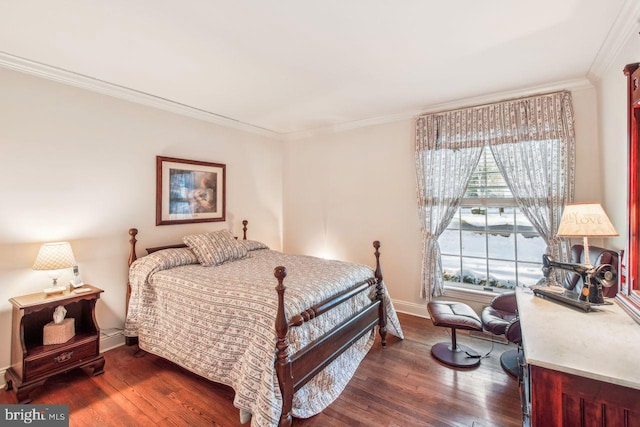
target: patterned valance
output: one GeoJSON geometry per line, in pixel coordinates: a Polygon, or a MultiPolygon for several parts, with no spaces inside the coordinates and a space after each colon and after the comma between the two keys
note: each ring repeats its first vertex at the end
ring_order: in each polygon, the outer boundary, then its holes
{"type": "Polygon", "coordinates": [[[563,91],[533,96],[467,108],[422,115],[417,118],[416,131],[417,149],[451,149],[455,150],[466,147],[492,145],[506,143],[516,143],[524,141],[566,140],[569,136],[573,137],[573,115],[570,92],[563,91]],[[434,146],[427,146],[428,141],[434,141],[434,146]]]}

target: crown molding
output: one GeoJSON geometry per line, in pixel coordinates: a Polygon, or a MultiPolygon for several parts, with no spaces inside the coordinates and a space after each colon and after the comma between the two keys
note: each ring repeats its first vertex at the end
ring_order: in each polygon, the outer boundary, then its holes
{"type": "Polygon", "coordinates": [[[281,134],[261,127],[239,121],[225,116],[136,90],[98,79],[59,68],[23,58],[0,51],[0,67],[6,68],[50,80],[132,102],[223,126],[232,128],[272,138],[281,139],[281,134]]]}
{"type": "Polygon", "coordinates": [[[417,110],[413,110],[402,113],[374,118],[353,121],[331,126],[296,132],[292,132],[282,135],[283,140],[292,141],[351,130],[366,127],[394,122],[405,120],[411,120],[420,115],[456,109],[476,106],[511,99],[564,90],[575,91],[590,89],[594,88],[593,84],[586,78],[580,78],[536,86],[532,87],[500,92],[431,105],[417,110]]]}
{"type": "Polygon", "coordinates": [[[413,119],[418,115],[447,110],[468,107],[546,92],[561,90],[580,90],[594,87],[586,78],[566,81],[532,87],[500,92],[433,105],[416,110],[411,110],[396,114],[347,122],[315,129],[284,133],[277,132],[174,101],[59,68],[22,58],[0,51],[0,67],[6,68],[121,99],[216,124],[284,141],[293,141],[323,135],[337,133],[360,128],[413,119]]]}
{"type": "Polygon", "coordinates": [[[421,115],[463,108],[468,108],[476,106],[498,102],[541,94],[566,90],[569,91],[576,91],[590,89],[594,88],[593,84],[586,78],[579,78],[535,86],[513,90],[500,92],[438,104],[435,104],[427,107],[414,115],[421,115]]]}
{"type": "Polygon", "coordinates": [[[285,141],[293,141],[317,136],[337,133],[354,129],[377,125],[409,119],[415,115],[415,111],[413,109],[412,111],[390,115],[364,119],[341,123],[334,125],[312,129],[299,131],[290,132],[282,135],[282,139],[285,141]]]}
{"type": "Polygon", "coordinates": [[[601,46],[590,68],[587,73],[587,77],[591,80],[595,82],[599,81],[605,72],[619,54],[623,48],[631,34],[636,33],[640,28],[639,20],[640,18],[640,3],[636,0],[626,0],[619,12],[604,41],[601,46]]]}

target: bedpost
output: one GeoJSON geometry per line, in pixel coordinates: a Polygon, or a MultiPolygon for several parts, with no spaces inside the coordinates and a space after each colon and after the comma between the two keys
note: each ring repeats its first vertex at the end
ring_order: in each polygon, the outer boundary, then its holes
{"type": "Polygon", "coordinates": [[[130,245],[130,252],[128,262],[128,266],[130,267],[133,262],[136,261],[137,257],[136,252],[136,235],[138,234],[138,230],[136,228],[132,228],[128,230],[131,237],[129,241],[130,245]]]}
{"type": "Polygon", "coordinates": [[[247,226],[248,222],[247,220],[243,220],[242,222],[243,226],[243,240],[247,240],[247,226]]]}
{"type": "MultiPolygon", "coordinates": [[[[134,228],[129,229],[129,234],[131,237],[129,241],[130,246],[130,250],[128,262],[129,267],[135,262],[137,258],[136,251],[136,236],[138,233],[138,229],[134,228]]],[[[127,283],[126,300],[126,313],[128,312],[128,308],[131,292],[131,288],[129,280],[127,283]]]]}
{"type": "Polygon", "coordinates": [[[379,332],[381,339],[381,344],[383,348],[386,347],[386,336],[387,332],[386,321],[386,308],[384,298],[383,276],[379,260],[380,254],[379,249],[381,246],[380,242],[376,240],[373,243],[375,250],[374,254],[376,259],[376,266],[375,273],[376,283],[376,299],[380,301],[379,308],[379,332]]]}
{"type": "Polygon", "coordinates": [[[274,269],[274,276],[278,279],[278,284],[275,289],[278,295],[278,305],[275,323],[275,328],[277,337],[276,350],[276,359],[275,366],[282,397],[282,410],[279,423],[280,427],[289,427],[292,423],[292,418],[291,414],[293,395],[293,380],[291,368],[291,360],[288,353],[288,344],[287,340],[288,328],[288,322],[284,305],[284,294],[285,288],[283,281],[287,274],[287,269],[283,266],[279,266],[274,269]]]}
{"type": "MultiPolygon", "coordinates": [[[[130,250],[128,262],[129,267],[135,262],[137,258],[136,251],[136,236],[138,233],[138,229],[134,228],[129,229],[129,234],[131,237],[129,241],[130,246],[130,250]]],[[[131,293],[131,286],[128,278],[127,283],[126,297],[125,318],[128,313],[128,309],[131,293]]],[[[137,337],[125,337],[125,342],[127,346],[133,345],[137,344],[137,337]]]]}

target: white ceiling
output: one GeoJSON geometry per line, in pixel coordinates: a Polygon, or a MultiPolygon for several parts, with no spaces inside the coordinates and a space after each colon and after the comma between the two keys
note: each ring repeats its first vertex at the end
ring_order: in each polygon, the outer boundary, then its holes
{"type": "Polygon", "coordinates": [[[46,69],[50,75],[65,73],[67,80],[94,80],[101,85],[174,104],[225,121],[276,134],[292,134],[393,116],[415,114],[432,106],[495,93],[513,91],[577,79],[597,77],[597,69],[610,52],[608,44],[625,21],[637,22],[637,0],[394,0],[193,0],[189,1],[167,0],[0,0],[0,65],[30,71],[46,69]]]}

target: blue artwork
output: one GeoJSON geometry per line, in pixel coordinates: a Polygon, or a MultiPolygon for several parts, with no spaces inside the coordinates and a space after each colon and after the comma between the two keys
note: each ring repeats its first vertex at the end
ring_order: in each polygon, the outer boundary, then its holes
{"type": "Polygon", "coordinates": [[[170,177],[169,186],[169,214],[177,214],[215,213],[217,209],[217,173],[176,169],[170,169],[169,173],[170,177]]]}

